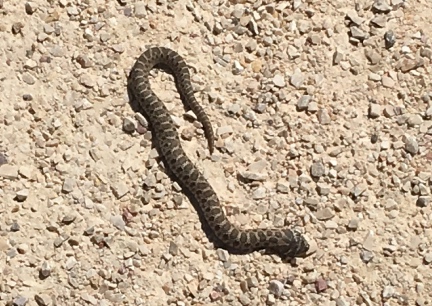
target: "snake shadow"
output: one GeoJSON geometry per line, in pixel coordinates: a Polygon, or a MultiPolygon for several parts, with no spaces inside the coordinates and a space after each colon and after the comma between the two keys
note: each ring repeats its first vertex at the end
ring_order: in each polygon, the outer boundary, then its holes
{"type": "MultiPolygon", "coordinates": [[[[194,208],[198,215],[201,224],[201,228],[209,240],[213,245],[215,249],[220,248],[226,250],[229,254],[242,255],[250,254],[256,251],[266,255],[277,255],[285,263],[295,264],[295,258],[288,258],[281,255],[275,250],[260,249],[244,251],[230,247],[218,238],[207,222],[203,212],[197,200],[187,187],[182,183],[166,165],[167,165],[166,161],[157,144],[157,140],[154,136],[151,124],[142,108],[139,103],[128,90],[129,103],[133,111],[142,115],[147,119],[149,129],[152,134],[152,148],[156,149],[159,155],[158,159],[163,162],[164,166],[163,170],[168,175],[171,180],[176,182],[181,186],[182,190],[194,208]]],[[[171,74],[170,70],[163,66],[157,67],[163,71],[171,74]]],[[[184,106],[185,110],[187,110],[186,104],[182,97],[180,97],[184,106]]]]}

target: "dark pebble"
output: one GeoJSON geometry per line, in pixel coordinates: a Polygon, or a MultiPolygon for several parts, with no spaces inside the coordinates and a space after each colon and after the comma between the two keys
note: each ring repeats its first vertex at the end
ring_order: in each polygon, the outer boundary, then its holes
{"type": "Polygon", "coordinates": [[[385,43],[385,47],[388,49],[394,46],[396,39],[393,31],[390,30],[386,32],[384,36],[385,43]]]}
{"type": "Polygon", "coordinates": [[[0,166],[8,163],[8,161],[5,155],[1,153],[0,154],[0,166]]]}
{"type": "Polygon", "coordinates": [[[30,94],[24,94],[22,97],[24,101],[32,101],[33,99],[32,95],[30,94]]]}
{"type": "Polygon", "coordinates": [[[20,228],[19,224],[15,221],[14,221],[11,226],[10,229],[11,232],[16,232],[20,230],[20,228]]]}

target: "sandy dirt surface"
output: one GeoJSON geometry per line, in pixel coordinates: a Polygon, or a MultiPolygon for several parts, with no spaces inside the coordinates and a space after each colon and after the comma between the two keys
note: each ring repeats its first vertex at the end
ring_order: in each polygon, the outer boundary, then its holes
{"type": "Polygon", "coordinates": [[[432,305],[432,66],[431,0],[346,0],[240,1],[212,0],[190,1],[120,1],[84,0],[34,1],[0,0],[0,295],[0,305],[31,305],[316,305],[432,305]],[[202,170],[218,194],[231,221],[244,228],[297,226],[317,245],[314,255],[284,263],[278,257],[261,254],[234,255],[214,247],[203,231],[196,212],[177,185],[166,174],[152,143],[150,130],[129,105],[125,82],[130,68],[144,49],[151,45],[169,46],[183,56],[190,66],[196,95],[211,119],[217,138],[217,151],[210,157],[201,126],[183,109],[171,75],[156,70],[151,81],[154,92],[166,103],[180,131],[186,153],[202,170]]]}

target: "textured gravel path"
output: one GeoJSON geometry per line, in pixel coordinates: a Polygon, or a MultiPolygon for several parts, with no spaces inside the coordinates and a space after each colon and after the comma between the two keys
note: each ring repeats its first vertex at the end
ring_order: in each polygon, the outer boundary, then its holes
{"type": "Polygon", "coordinates": [[[248,0],[148,1],[34,1],[0,0],[0,186],[0,304],[21,306],[50,305],[243,305],[322,305],[337,306],[360,305],[432,305],[432,30],[430,23],[432,4],[429,0],[289,1],[248,0]],[[297,225],[317,245],[312,256],[285,264],[278,257],[260,254],[234,255],[212,246],[202,229],[197,215],[178,185],[168,178],[153,146],[145,118],[131,110],[126,91],[126,76],[138,56],[149,45],[167,46],[179,52],[191,67],[196,95],[210,117],[217,136],[216,152],[210,157],[202,128],[192,113],[184,111],[170,75],[155,71],[151,88],[166,103],[180,131],[186,153],[198,165],[217,192],[231,221],[245,228],[297,225]]]}

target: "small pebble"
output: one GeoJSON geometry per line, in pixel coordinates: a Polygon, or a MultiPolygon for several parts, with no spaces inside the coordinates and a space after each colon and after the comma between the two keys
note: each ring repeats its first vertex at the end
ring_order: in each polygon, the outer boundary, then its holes
{"type": "Polygon", "coordinates": [[[323,280],[325,279],[320,278],[318,279],[317,279],[315,283],[315,287],[318,293],[323,292],[328,288],[327,281],[323,280]]]}
{"type": "Polygon", "coordinates": [[[285,80],[283,75],[278,74],[274,76],[273,81],[274,85],[280,88],[285,87],[286,83],[285,85],[285,80]]]}
{"type": "Polygon", "coordinates": [[[369,117],[373,119],[378,118],[380,116],[381,112],[381,106],[377,104],[371,104],[369,110],[369,117]]]}
{"type": "Polygon", "coordinates": [[[18,202],[22,202],[26,200],[28,198],[29,194],[29,190],[27,189],[21,189],[23,190],[19,190],[16,194],[16,199],[18,202]]]}
{"type": "Polygon", "coordinates": [[[111,223],[118,229],[122,231],[125,229],[125,225],[126,225],[124,221],[122,216],[120,215],[116,215],[111,217],[111,223]]]}
{"type": "Polygon", "coordinates": [[[316,212],[315,215],[318,220],[323,221],[328,220],[334,217],[334,213],[330,208],[326,207],[326,208],[321,209],[316,212]]]}
{"type": "Polygon", "coordinates": [[[394,46],[394,45],[396,42],[396,38],[394,32],[392,30],[388,30],[384,35],[385,46],[388,50],[389,49],[394,46]]]}
{"type": "Polygon", "coordinates": [[[63,183],[62,191],[66,193],[69,193],[73,191],[75,186],[75,180],[71,178],[66,178],[63,183]]]}
{"type": "Polygon", "coordinates": [[[20,34],[21,33],[23,28],[24,28],[24,24],[21,22],[17,22],[12,25],[12,33],[16,35],[16,34],[20,34]]]}
{"type": "Polygon", "coordinates": [[[416,204],[419,207],[425,208],[424,207],[430,206],[429,205],[431,202],[431,197],[427,196],[421,196],[417,199],[416,204]]]}
{"type": "Polygon", "coordinates": [[[331,123],[331,119],[326,109],[320,109],[317,114],[318,119],[319,123],[323,125],[327,125],[331,123]]]}
{"type": "Polygon", "coordinates": [[[310,171],[312,176],[317,178],[322,177],[325,173],[325,167],[323,163],[321,162],[314,162],[311,167],[310,171]]]}
{"type": "Polygon", "coordinates": [[[36,5],[32,2],[26,2],[25,5],[25,11],[28,15],[32,15],[36,10],[36,5]]]}
{"type": "Polygon", "coordinates": [[[292,85],[297,89],[299,89],[302,85],[304,81],[304,77],[302,73],[299,69],[296,69],[293,75],[291,76],[290,81],[291,85],[292,85]]]}
{"type": "Polygon", "coordinates": [[[303,95],[297,102],[297,109],[300,111],[306,110],[307,109],[312,97],[308,95],[303,95]]]}
{"type": "Polygon", "coordinates": [[[25,306],[27,304],[28,300],[28,299],[22,296],[19,296],[13,299],[13,306],[25,306]]]}
{"type": "Polygon", "coordinates": [[[20,228],[19,224],[15,221],[14,221],[11,226],[10,229],[11,232],[16,232],[20,230],[20,228]]]}
{"type": "Polygon", "coordinates": [[[137,126],[136,125],[136,121],[133,120],[133,119],[126,117],[123,121],[123,130],[127,133],[131,133],[135,131],[137,126]]]}
{"type": "Polygon", "coordinates": [[[359,224],[359,220],[357,219],[351,219],[348,224],[348,229],[352,230],[354,231],[358,229],[359,224]]]}
{"type": "Polygon", "coordinates": [[[405,150],[409,153],[413,155],[417,154],[419,150],[419,146],[415,137],[407,135],[406,134],[403,138],[403,140],[405,144],[405,150]]]}
{"type": "Polygon", "coordinates": [[[18,167],[4,163],[4,164],[0,166],[0,177],[5,178],[3,179],[13,180],[18,178],[18,167]]]}
{"type": "Polygon", "coordinates": [[[277,280],[271,280],[269,283],[269,288],[268,286],[269,291],[277,297],[280,297],[282,294],[284,290],[284,284],[277,280]]]}

